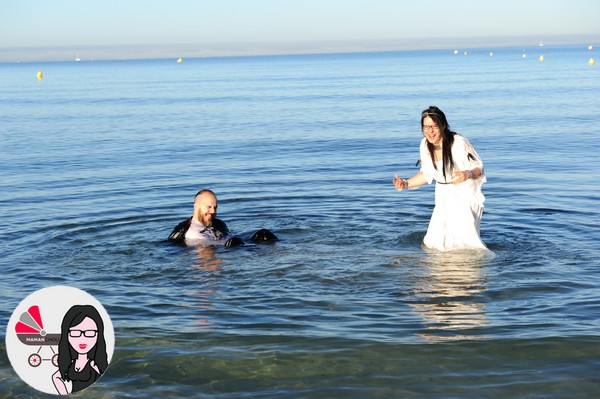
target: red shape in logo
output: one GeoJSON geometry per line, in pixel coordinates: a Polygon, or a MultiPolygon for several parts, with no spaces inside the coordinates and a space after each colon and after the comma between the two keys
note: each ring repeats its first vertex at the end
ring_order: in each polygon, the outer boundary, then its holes
{"type": "Polygon", "coordinates": [[[43,325],[39,308],[37,305],[34,305],[29,308],[27,312],[22,313],[18,323],[16,324],[15,329],[17,334],[24,333],[40,333],[41,335],[45,335],[45,331],[43,329],[43,325]]]}
{"type": "Polygon", "coordinates": [[[16,325],[15,328],[17,334],[35,334],[39,332],[40,331],[27,325],[19,321],[16,325]]]}

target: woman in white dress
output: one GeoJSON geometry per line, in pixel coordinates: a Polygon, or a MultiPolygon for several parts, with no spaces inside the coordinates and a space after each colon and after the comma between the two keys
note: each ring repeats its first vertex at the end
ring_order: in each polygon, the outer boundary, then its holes
{"type": "Polygon", "coordinates": [[[482,160],[466,138],[450,130],[445,114],[439,108],[431,106],[421,114],[421,125],[424,136],[420,145],[420,153],[421,169],[416,175],[408,179],[401,178],[396,175],[393,182],[397,190],[412,189],[436,181],[435,196],[435,205],[428,229],[423,241],[424,247],[445,251],[457,249],[486,249],[485,244],[481,241],[479,228],[485,199],[480,188],[486,182],[482,160]]]}

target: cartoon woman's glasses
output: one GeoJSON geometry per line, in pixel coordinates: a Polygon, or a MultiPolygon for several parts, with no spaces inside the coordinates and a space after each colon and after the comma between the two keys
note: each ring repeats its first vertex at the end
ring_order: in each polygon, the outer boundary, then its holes
{"type": "Polygon", "coordinates": [[[69,336],[75,338],[81,337],[83,335],[84,337],[91,338],[95,337],[97,334],[97,330],[69,330],[69,336]]]}
{"type": "Polygon", "coordinates": [[[423,125],[422,128],[423,132],[431,131],[435,130],[435,131],[439,130],[439,127],[436,125],[423,125]]]}

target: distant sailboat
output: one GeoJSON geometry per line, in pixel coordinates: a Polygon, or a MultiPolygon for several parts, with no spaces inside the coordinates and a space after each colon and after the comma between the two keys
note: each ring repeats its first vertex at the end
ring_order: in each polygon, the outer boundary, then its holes
{"type": "Polygon", "coordinates": [[[182,63],[183,61],[184,60],[180,57],[179,59],[178,57],[177,63],[182,63]]]}
{"type": "Polygon", "coordinates": [[[75,59],[76,62],[79,62],[81,60],[79,56],[79,53],[77,53],[77,55],[75,59]]]}

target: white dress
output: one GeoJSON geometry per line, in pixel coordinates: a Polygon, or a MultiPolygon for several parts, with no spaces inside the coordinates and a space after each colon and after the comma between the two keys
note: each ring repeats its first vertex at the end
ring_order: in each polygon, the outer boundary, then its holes
{"type": "Polygon", "coordinates": [[[438,161],[435,169],[427,147],[427,140],[423,138],[420,147],[421,170],[430,185],[434,179],[436,183],[435,194],[435,205],[428,229],[423,241],[425,247],[443,251],[458,249],[488,249],[480,238],[480,221],[482,216],[485,198],[481,190],[482,185],[487,181],[483,171],[483,162],[467,139],[459,135],[455,134],[452,149],[452,154],[454,162],[454,171],[464,171],[479,167],[483,173],[478,179],[470,179],[458,184],[452,184],[452,172],[446,172],[446,179],[451,184],[445,184],[442,168],[442,160],[438,161]]]}

